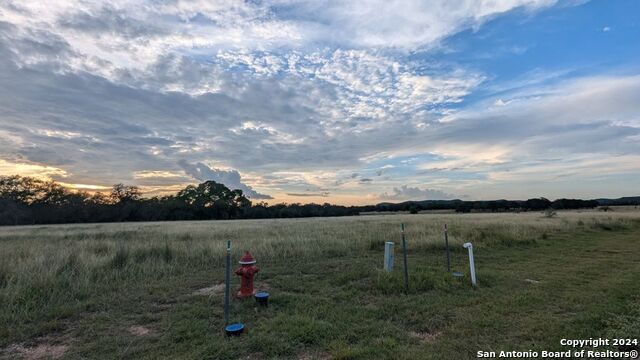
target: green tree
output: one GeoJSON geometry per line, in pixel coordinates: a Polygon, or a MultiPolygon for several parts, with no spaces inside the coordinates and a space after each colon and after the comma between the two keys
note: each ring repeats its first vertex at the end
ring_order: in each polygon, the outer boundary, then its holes
{"type": "Polygon", "coordinates": [[[213,181],[207,181],[198,185],[189,185],[175,196],[185,203],[201,210],[198,217],[205,218],[212,216],[215,218],[228,218],[237,216],[244,208],[252,206],[250,200],[246,198],[241,190],[231,190],[224,185],[213,181]]]}
{"type": "Polygon", "coordinates": [[[135,186],[129,186],[119,183],[120,184],[113,185],[111,193],[110,198],[113,203],[122,203],[140,200],[141,196],[141,192],[139,188],[135,186]]]}
{"type": "Polygon", "coordinates": [[[43,181],[30,177],[22,177],[18,175],[11,176],[0,176],[0,195],[6,199],[9,199],[17,203],[30,204],[38,200],[42,197],[42,187],[43,181]]]}

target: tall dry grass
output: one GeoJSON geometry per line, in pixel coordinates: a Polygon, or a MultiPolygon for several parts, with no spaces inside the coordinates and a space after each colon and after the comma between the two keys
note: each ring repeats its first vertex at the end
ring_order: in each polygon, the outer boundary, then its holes
{"type": "MultiPolygon", "coordinates": [[[[448,225],[450,244],[459,251],[462,242],[471,241],[478,248],[532,243],[555,232],[597,229],[620,229],[640,220],[640,212],[634,211],[608,213],[587,211],[583,212],[560,212],[557,217],[547,218],[539,213],[387,215],[335,218],[145,223],[92,224],[10,227],[0,228],[0,301],[3,305],[0,315],[0,328],[23,325],[32,320],[60,317],[60,313],[75,311],[74,304],[97,293],[114,292],[137,283],[190,272],[196,269],[222,269],[226,240],[232,240],[235,259],[246,249],[250,250],[261,262],[308,261],[324,257],[366,256],[373,250],[382,250],[384,241],[400,241],[400,223],[405,223],[410,252],[430,251],[442,248],[444,223],[448,225]]],[[[0,332],[0,339],[9,332],[0,332]]]]}

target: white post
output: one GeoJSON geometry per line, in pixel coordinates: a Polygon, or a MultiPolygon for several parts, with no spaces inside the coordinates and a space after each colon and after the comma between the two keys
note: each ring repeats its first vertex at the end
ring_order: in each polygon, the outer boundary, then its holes
{"type": "Polygon", "coordinates": [[[384,264],[384,270],[387,272],[392,272],[393,270],[394,258],[394,244],[395,243],[387,241],[389,242],[385,242],[384,264]]]}
{"type": "Polygon", "coordinates": [[[473,286],[476,286],[477,284],[476,276],[475,271],[474,257],[473,252],[473,245],[468,242],[463,244],[463,247],[468,249],[469,263],[470,269],[471,279],[473,286]]]}

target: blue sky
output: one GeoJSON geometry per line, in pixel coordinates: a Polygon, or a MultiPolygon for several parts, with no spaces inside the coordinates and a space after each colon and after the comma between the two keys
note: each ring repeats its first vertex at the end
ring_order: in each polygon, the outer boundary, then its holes
{"type": "Polygon", "coordinates": [[[17,174],[53,179],[76,189],[103,190],[118,182],[140,186],[149,195],[174,191],[190,183],[212,179],[243,190],[255,201],[359,204],[391,201],[458,198],[477,199],[548,197],[614,197],[640,194],[640,41],[640,5],[637,1],[519,0],[486,1],[278,0],[265,1],[207,0],[117,0],[105,2],[66,0],[45,5],[8,0],[0,4],[0,175],[17,174]]]}
{"type": "MultiPolygon", "coordinates": [[[[449,53],[435,56],[470,67],[491,75],[484,88],[490,91],[492,83],[498,87],[506,82],[513,81],[529,75],[536,75],[544,72],[556,75],[550,81],[593,74],[625,75],[637,73],[640,67],[633,59],[640,58],[640,48],[637,44],[637,37],[640,32],[640,3],[632,1],[592,1],[573,7],[568,3],[548,8],[533,15],[520,11],[495,19],[476,31],[469,29],[451,37],[445,43],[453,50],[449,53]]],[[[479,96],[493,94],[485,94],[480,91],[479,96]]]]}

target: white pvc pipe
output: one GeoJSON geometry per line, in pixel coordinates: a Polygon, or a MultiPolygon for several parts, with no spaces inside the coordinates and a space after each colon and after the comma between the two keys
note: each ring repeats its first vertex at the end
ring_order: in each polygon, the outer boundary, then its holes
{"type": "Polygon", "coordinates": [[[471,279],[473,286],[476,286],[477,284],[476,276],[475,271],[474,257],[473,252],[473,245],[468,242],[463,244],[464,248],[468,249],[469,263],[470,269],[471,279]]]}
{"type": "Polygon", "coordinates": [[[384,270],[387,272],[391,272],[393,271],[394,259],[394,243],[392,242],[387,242],[385,243],[384,264],[384,270]]]}

